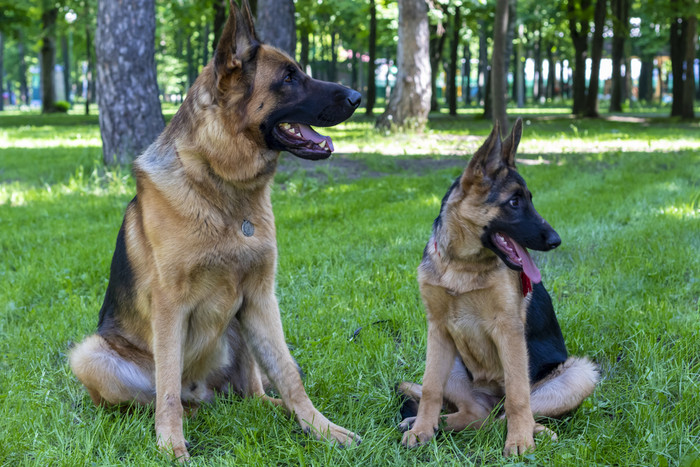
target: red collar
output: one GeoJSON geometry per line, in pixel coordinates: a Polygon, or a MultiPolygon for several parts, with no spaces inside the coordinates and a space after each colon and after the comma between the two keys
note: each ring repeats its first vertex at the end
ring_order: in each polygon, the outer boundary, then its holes
{"type": "Polygon", "coordinates": [[[533,290],[532,285],[530,278],[526,275],[524,271],[521,271],[520,275],[522,288],[523,297],[526,297],[533,290]]]}

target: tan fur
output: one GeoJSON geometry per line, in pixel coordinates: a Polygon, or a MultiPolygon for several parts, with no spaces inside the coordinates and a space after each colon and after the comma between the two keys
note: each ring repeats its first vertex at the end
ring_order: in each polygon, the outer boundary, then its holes
{"type": "Polygon", "coordinates": [[[418,280],[428,322],[428,344],[423,385],[402,382],[398,390],[413,401],[420,401],[417,416],[405,419],[400,427],[406,431],[402,443],[409,447],[424,443],[431,439],[439,426],[441,409],[445,403],[452,412],[442,418],[442,426],[448,430],[477,429],[487,422],[493,409],[504,396],[508,430],[504,455],[520,454],[535,446],[533,434],[542,431],[552,432],[535,423],[533,414],[551,417],[559,416],[577,407],[593,390],[598,378],[597,368],[586,359],[570,358],[542,381],[531,387],[529,379],[527,347],[525,337],[526,311],[531,295],[523,297],[519,273],[510,269],[493,252],[482,245],[480,238],[484,229],[494,218],[496,210],[484,201],[492,184],[503,181],[504,171],[493,162],[501,159],[512,165],[521,127],[516,126],[519,134],[509,136],[501,145],[497,126],[476,155],[463,175],[458,186],[446,201],[441,226],[430,239],[422,262],[418,269],[418,280]],[[502,153],[500,158],[489,157],[494,152],[502,153]],[[470,369],[472,380],[468,377],[465,367],[470,369]]]}
{"type": "MultiPolygon", "coordinates": [[[[180,110],[157,140],[136,160],[134,167],[138,196],[126,211],[124,225],[126,253],[133,274],[134,308],[119,315],[119,333],[90,336],[70,352],[70,364],[96,404],[114,405],[155,402],[158,445],[183,461],[189,457],[182,427],[183,401],[197,403],[210,400],[215,391],[232,391],[266,398],[261,368],[280,394],[283,405],[298,418],[304,430],[344,444],[360,440],[355,434],[330,422],[313,406],[304,389],[296,365],[287,348],[274,290],[277,254],[275,224],[269,192],[279,153],[266,148],[258,126],[276,105],[275,98],[266,91],[291,59],[279,50],[263,45],[257,50],[255,82],[245,83],[239,57],[231,55],[217,67],[215,59],[202,71],[180,110]],[[254,236],[245,236],[240,228],[245,219],[255,226],[254,236]]],[[[232,3],[232,15],[223,34],[219,52],[235,40],[241,45],[232,3]]]]}

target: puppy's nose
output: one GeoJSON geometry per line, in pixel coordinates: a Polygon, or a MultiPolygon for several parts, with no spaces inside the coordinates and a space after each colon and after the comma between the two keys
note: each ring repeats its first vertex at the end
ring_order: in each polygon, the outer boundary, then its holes
{"type": "Polygon", "coordinates": [[[360,105],[361,99],[361,94],[358,92],[354,90],[350,90],[348,95],[347,100],[351,107],[356,108],[360,105]]]}
{"type": "Polygon", "coordinates": [[[552,230],[547,237],[546,242],[548,249],[553,249],[557,247],[561,244],[561,239],[559,235],[554,231],[552,230]]]}

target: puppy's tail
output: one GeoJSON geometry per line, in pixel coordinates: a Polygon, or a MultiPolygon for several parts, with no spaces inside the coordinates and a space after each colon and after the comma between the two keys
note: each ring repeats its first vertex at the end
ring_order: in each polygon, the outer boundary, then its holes
{"type": "Polygon", "coordinates": [[[561,364],[546,377],[534,385],[531,394],[531,409],[535,415],[550,417],[558,417],[577,408],[582,402],[587,397],[593,392],[600,377],[598,367],[586,357],[571,357],[561,364]]]}

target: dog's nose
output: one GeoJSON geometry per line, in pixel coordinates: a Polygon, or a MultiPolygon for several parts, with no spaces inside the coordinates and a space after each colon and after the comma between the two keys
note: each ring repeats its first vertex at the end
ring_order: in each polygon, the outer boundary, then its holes
{"type": "Polygon", "coordinates": [[[552,230],[548,236],[547,237],[546,242],[548,249],[553,249],[557,247],[561,244],[561,239],[559,235],[554,231],[552,230]]]}
{"type": "Polygon", "coordinates": [[[358,107],[361,101],[361,94],[358,92],[354,90],[350,90],[347,100],[351,107],[356,108],[358,107]]]}

